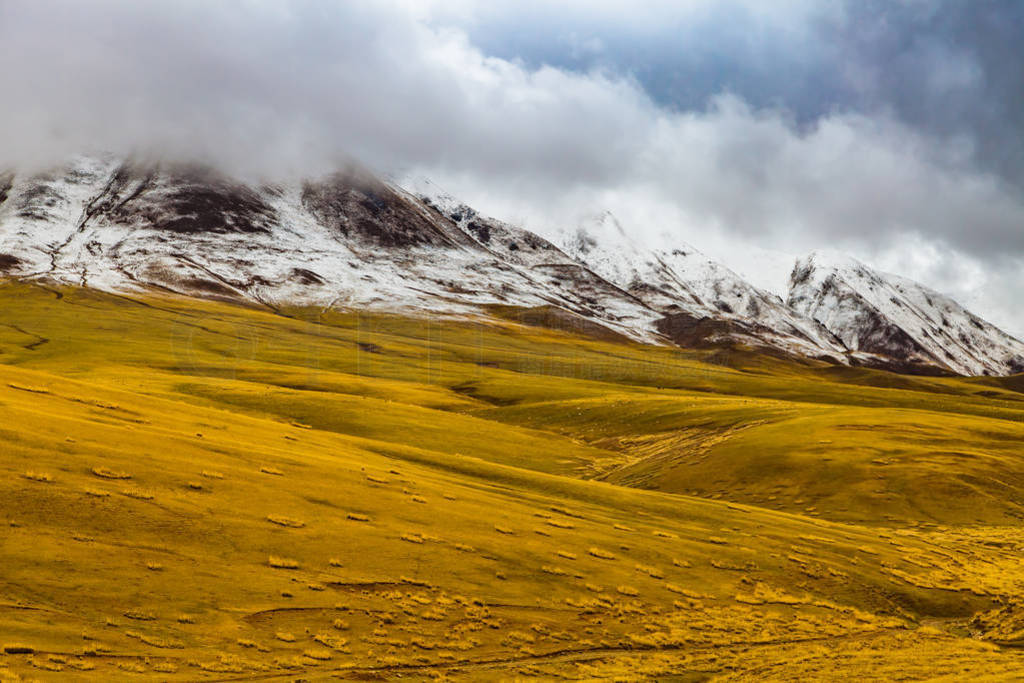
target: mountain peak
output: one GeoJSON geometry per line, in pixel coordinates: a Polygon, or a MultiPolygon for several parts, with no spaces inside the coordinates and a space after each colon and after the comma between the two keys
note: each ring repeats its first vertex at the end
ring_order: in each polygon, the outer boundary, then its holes
{"type": "Polygon", "coordinates": [[[44,173],[0,175],[0,273],[8,277],[81,285],[113,291],[159,290],[253,303],[275,309],[288,304],[487,316],[497,307],[552,312],[533,319],[574,320],[591,330],[597,326],[638,341],[696,346],[742,346],[841,363],[865,363],[902,370],[1002,375],[1024,370],[1024,345],[940,294],[903,278],[877,272],[850,257],[832,252],[815,252],[795,263],[787,302],[748,283],[731,269],[684,243],[652,249],[608,211],[595,212],[565,234],[561,247],[526,229],[483,215],[425,179],[411,192],[353,165],[323,178],[278,185],[252,184],[198,165],[136,162],[87,155],[44,173]]]}
{"type": "Polygon", "coordinates": [[[1024,344],[968,311],[951,298],[911,280],[876,270],[851,257],[831,252],[815,252],[796,262],[791,278],[788,306],[819,321],[853,351],[905,360],[914,371],[937,370],[969,375],[1013,374],[1024,370],[1024,344]]]}

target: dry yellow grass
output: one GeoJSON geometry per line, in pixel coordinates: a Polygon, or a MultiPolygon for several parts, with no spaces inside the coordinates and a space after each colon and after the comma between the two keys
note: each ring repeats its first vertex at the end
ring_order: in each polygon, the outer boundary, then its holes
{"type": "Polygon", "coordinates": [[[108,479],[131,479],[131,475],[127,472],[110,470],[110,469],[103,467],[95,467],[90,471],[98,477],[108,479]]]}
{"type": "Polygon", "coordinates": [[[271,555],[268,559],[269,566],[280,569],[298,569],[300,565],[298,561],[290,558],[271,555]]]}
{"type": "Polygon", "coordinates": [[[151,492],[136,488],[128,488],[120,490],[120,493],[125,496],[141,500],[152,500],[156,496],[151,492]]]}
{"type": "Polygon", "coordinates": [[[1012,645],[1024,630],[1024,611],[1012,598],[1024,592],[1018,473],[1024,402],[1010,384],[995,380],[902,378],[736,355],[751,370],[701,362],[707,354],[590,341],[542,330],[401,318],[283,311],[288,316],[175,297],[114,297],[93,292],[0,285],[0,303],[9,321],[52,340],[28,350],[15,330],[1,327],[0,521],[4,529],[0,591],[0,679],[147,680],[380,678],[686,680],[1021,679],[1024,665],[1012,645]],[[961,499],[948,497],[950,482],[970,482],[961,499]],[[100,462],[104,472],[132,474],[124,483],[94,472],[100,462]],[[374,343],[380,352],[360,353],[357,343],[374,343]]]}
{"type": "Polygon", "coordinates": [[[277,525],[292,528],[302,528],[306,526],[305,522],[281,515],[269,515],[265,518],[270,522],[277,525]]]}

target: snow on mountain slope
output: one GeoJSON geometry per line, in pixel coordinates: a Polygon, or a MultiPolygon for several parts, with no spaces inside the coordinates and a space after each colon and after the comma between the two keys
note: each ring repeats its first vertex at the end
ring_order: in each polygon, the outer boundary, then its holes
{"type": "Polygon", "coordinates": [[[895,359],[902,359],[911,364],[932,365],[966,375],[1007,375],[1024,371],[1024,343],[974,315],[948,297],[902,277],[878,272],[849,257],[816,252],[797,262],[792,275],[788,303],[792,308],[818,320],[844,342],[850,349],[895,359]]]}
{"type": "Polygon", "coordinates": [[[459,225],[470,236],[503,259],[529,267],[535,273],[555,273],[569,278],[575,288],[584,286],[611,297],[628,297],[659,313],[652,324],[661,333],[685,346],[726,345],[736,343],[773,347],[799,355],[844,361],[842,344],[817,323],[787,309],[779,298],[752,287],[731,271],[688,246],[665,252],[648,251],[629,238],[611,213],[605,212],[587,221],[565,239],[563,249],[527,230],[484,216],[448,194],[426,179],[411,181],[422,200],[459,225]]]}
{"type": "Polygon", "coordinates": [[[1024,370],[1024,345],[945,298],[910,281],[871,272],[856,262],[826,265],[818,255],[797,264],[788,306],[686,244],[666,251],[648,250],[629,238],[609,213],[600,215],[569,236],[563,248],[524,229],[482,215],[432,186],[417,195],[352,166],[326,178],[280,185],[251,185],[198,166],[142,163],[84,155],[55,170],[36,174],[0,173],[0,275],[125,292],[159,289],[190,295],[253,302],[276,310],[291,305],[462,315],[530,311],[530,321],[603,334],[603,330],[639,341],[696,347],[744,345],[835,362],[863,362],[893,369],[939,368],[965,374],[1007,374],[1024,370]]]}
{"type": "MultiPolygon", "coordinates": [[[[481,247],[504,262],[514,264],[530,277],[540,291],[553,290],[561,297],[572,297],[592,310],[603,311],[611,302],[626,302],[631,306],[640,306],[646,313],[645,324],[652,334],[656,331],[660,313],[613,283],[602,277],[543,237],[511,224],[481,215],[477,211],[442,191],[429,180],[418,179],[413,182],[420,198],[425,204],[453,222],[481,247]]],[[[557,299],[551,299],[551,303],[559,305],[557,299]]]]}
{"type": "Polygon", "coordinates": [[[605,212],[585,222],[566,238],[566,251],[589,266],[601,276],[625,289],[645,303],[673,318],[664,327],[687,331],[686,338],[692,343],[698,339],[693,334],[702,320],[717,320],[727,324],[714,326],[716,339],[731,335],[749,343],[779,347],[805,356],[825,356],[840,360],[846,349],[833,335],[816,322],[788,308],[779,297],[755,288],[721,263],[716,262],[689,245],[681,244],[670,250],[653,250],[642,247],[628,236],[612,214],[605,212]]]}
{"type": "Polygon", "coordinates": [[[417,178],[409,181],[410,188],[422,202],[456,225],[479,245],[503,259],[516,264],[529,267],[557,265],[582,267],[580,263],[573,259],[552,243],[536,234],[517,226],[482,215],[474,209],[445,192],[428,179],[417,178]]]}
{"type": "Polygon", "coordinates": [[[156,287],[187,294],[254,301],[273,308],[286,304],[426,311],[457,314],[479,312],[481,305],[502,304],[524,307],[555,306],[600,323],[621,334],[643,341],[663,341],[652,325],[658,314],[590,274],[576,282],[572,264],[547,272],[530,268],[524,259],[503,259],[500,250],[488,249],[443,215],[407,192],[353,168],[324,179],[281,186],[250,186],[201,167],[128,164],[117,160],[80,157],[59,170],[32,176],[13,176],[0,209],[0,269],[14,277],[46,279],[121,292],[156,287]]]}

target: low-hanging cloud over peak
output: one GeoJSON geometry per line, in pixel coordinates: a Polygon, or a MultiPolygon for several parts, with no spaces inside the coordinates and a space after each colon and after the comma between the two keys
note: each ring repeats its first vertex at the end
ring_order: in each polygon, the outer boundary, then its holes
{"type": "MultiPolygon", "coordinates": [[[[1024,319],[1011,308],[1024,254],[1024,202],[1009,161],[992,157],[991,140],[939,117],[913,116],[912,106],[886,95],[892,88],[876,64],[861,57],[872,31],[886,33],[880,16],[911,11],[902,7],[869,11],[842,3],[699,2],[630,4],[598,3],[587,19],[575,2],[558,9],[547,3],[395,2],[155,2],[42,0],[30,3],[0,2],[0,93],[0,165],[39,165],[85,149],[143,153],[213,162],[246,175],[282,176],[323,174],[352,156],[380,170],[430,175],[482,208],[548,233],[597,208],[610,209],[642,239],[736,246],[796,253],[819,247],[840,247],[883,266],[902,266],[907,274],[967,300],[1013,331],[1024,332],[1024,319]],[[635,59],[663,38],[659,25],[691,26],[694,50],[702,55],[659,53],[659,68],[644,72],[635,59]],[[559,27],[551,43],[532,50],[509,34],[529,24],[559,27]],[[834,64],[835,85],[815,89],[821,63],[834,64]],[[787,67],[810,84],[805,91],[782,85],[787,67]],[[847,35],[843,26],[866,30],[864,35],[847,35]],[[732,52],[715,52],[716,37],[732,52]]],[[[895,69],[918,74],[931,99],[984,93],[992,58],[950,39],[949,32],[916,38],[895,69]]]]}

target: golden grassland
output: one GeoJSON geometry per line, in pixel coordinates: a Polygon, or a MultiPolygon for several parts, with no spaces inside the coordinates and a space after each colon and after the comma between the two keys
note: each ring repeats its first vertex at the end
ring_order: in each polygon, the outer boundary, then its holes
{"type": "Polygon", "coordinates": [[[292,310],[278,312],[160,295],[122,296],[5,282],[0,296],[0,680],[460,679],[763,680],[1019,680],[1024,677],[1024,510],[1024,396],[1020,380],[919,378],[767,358],[745,351],[685,351],[587,339],[511,323],[292,310]]]}

